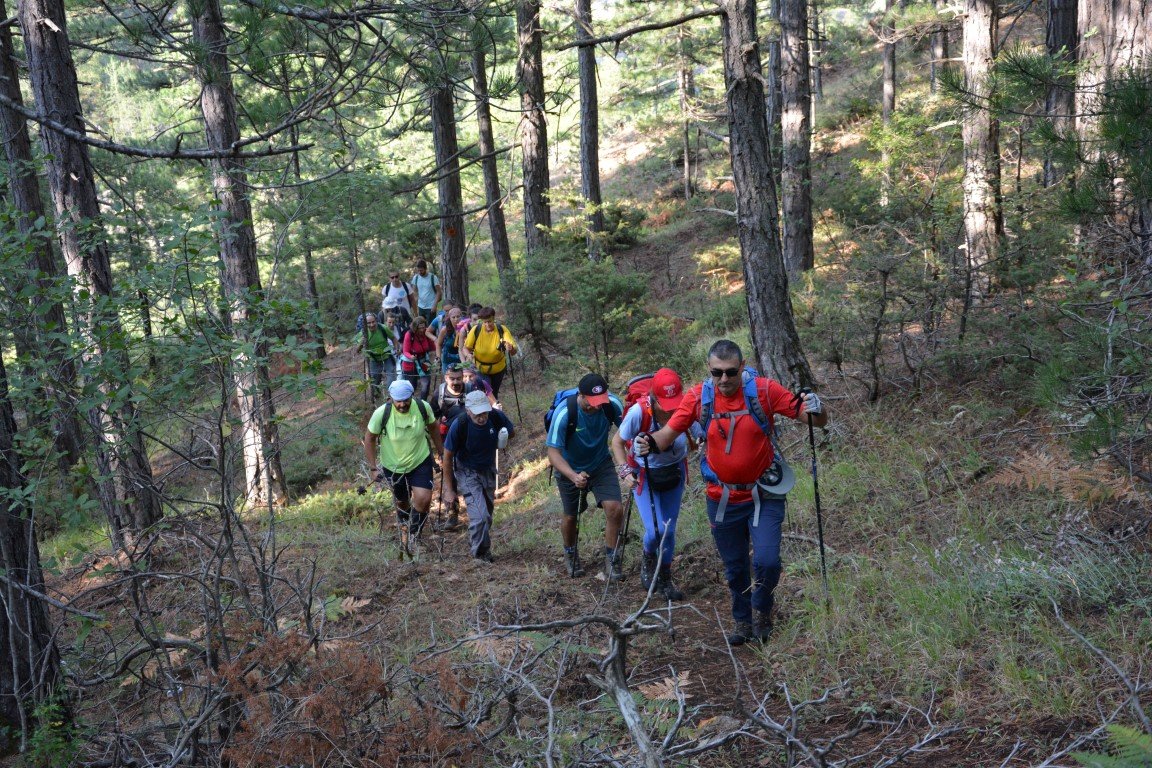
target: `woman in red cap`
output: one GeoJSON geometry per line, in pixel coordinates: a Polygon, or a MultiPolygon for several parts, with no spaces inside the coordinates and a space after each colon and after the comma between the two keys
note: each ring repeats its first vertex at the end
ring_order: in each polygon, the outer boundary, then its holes
{"type": "Polygon", "coordinates": [[[675,546],[675,532],[687,475],[687,455],[691,445],[687,434],[679,435],[672,446],[663,452],[649,455],[647,468],[639,456],[634,454],[629,462],[627,441],[632,441],[638,434],[654,432],[665,424],[684,398],[683,384],[680,376],[672,369],[662,368],[652,376],[650,394],[636,403],[629,409],[611,443],[619,476],[632,491],[644,530],[641,578],[644,588],[649,590],[652,579],[656,579],[656,591],[670,600],[680,600],[685,596],[673,583],[671,567],[675,546]]]}

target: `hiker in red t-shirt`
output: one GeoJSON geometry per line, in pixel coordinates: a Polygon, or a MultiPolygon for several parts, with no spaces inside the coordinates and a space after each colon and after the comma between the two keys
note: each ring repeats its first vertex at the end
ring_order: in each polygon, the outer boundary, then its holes
{"type": "Polygon", "coordinates": [[[773,591],[781,575],[780,544],[785,508],[784,497],[767,493],[763,476],[773,464],[773,444],[751,411],[745,392],[754,385],[759,405],[770,432],[772,415],[778,414],[821,427],[828,422],[819,397],[813,392],[798,397],[777,382],[763,377],[745,378],[742,353],[738,345],[727,339],[716,342],[709,351],[708,363],[712,379],[689,390],[667,424],[651,435],[639,435],[634,442],[638,454],[665,450],[681,434],[703,419],[710,396],[713,402],[706,429],[705,459],[712,476],[707,472],[707,511],[715,544],[725,565],[726,579],[731,593],[734,630],[727,638],[731,645],[767,640],[772,628],[773,591]]]}

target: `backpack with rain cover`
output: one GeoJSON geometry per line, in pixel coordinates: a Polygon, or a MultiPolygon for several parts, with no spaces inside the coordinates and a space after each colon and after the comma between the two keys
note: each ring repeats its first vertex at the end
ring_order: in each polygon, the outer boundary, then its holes
{"type": "Polygon", "coordinates": [[[699,423],[707,440],[709,426],[714,417],[725,417],[731,421],[726,436],[725,454],[730,452],[736,417],[749,414],[773,446],[773,462],[754,484],[730,484],[722,482],[707,463],[707,450],[701,454],[701,475],[707,482],[721,486],[723,490],[716,514],[716,522],[722,522],[731,490],[751,490],[755,509],[753,525],[758,525],[761,496],[756,490],[760,489],[775,496],[784,496],[795,483],[795,475],[776,446],[774,438],[775,428],[773,420],[765,411],[759,396],[756,380],[760,374],[754,369],[746,365],[742,374],[742,390],[746,410],[715,414],[715,383],[711,378],[704,382],[701,394],[699,423]]]}

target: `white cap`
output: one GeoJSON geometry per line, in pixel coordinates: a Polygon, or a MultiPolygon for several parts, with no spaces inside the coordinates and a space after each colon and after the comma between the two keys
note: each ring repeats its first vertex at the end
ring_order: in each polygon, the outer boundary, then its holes
{"type": "Polygon", "coordinates": [[[393,309],[401,306],[402,302],[402,298],[391,296],[386,296],[383,301],[383,308],[386,310],[393,309]]]}
{"type": "Polygon", "coordinates": [[[389,386],[389,394],[392,400],[397,401],[401,401],[409,399],[414,395],[414,387],[408,380],[401,379],[392,382],[389,386]]]}
{"type": "Polygon", "coordinates": [[[491,411],[492,407],[487,397],[483,392],[477,391],[472,391],[466,395],[464,401],[466,409],[471,413],[477,415],[491,411]]]}

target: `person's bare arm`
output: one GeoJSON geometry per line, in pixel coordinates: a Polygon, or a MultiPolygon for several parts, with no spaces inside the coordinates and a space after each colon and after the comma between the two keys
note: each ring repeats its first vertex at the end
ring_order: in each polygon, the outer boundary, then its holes
{"type": "Polygon", "coordinates": [[[379,436],[366,430],[363,443],[365,454],[365,460],[369,468],[369,476],[370,480],[375,481],[377,477],[378,463],[379,436]]]}

